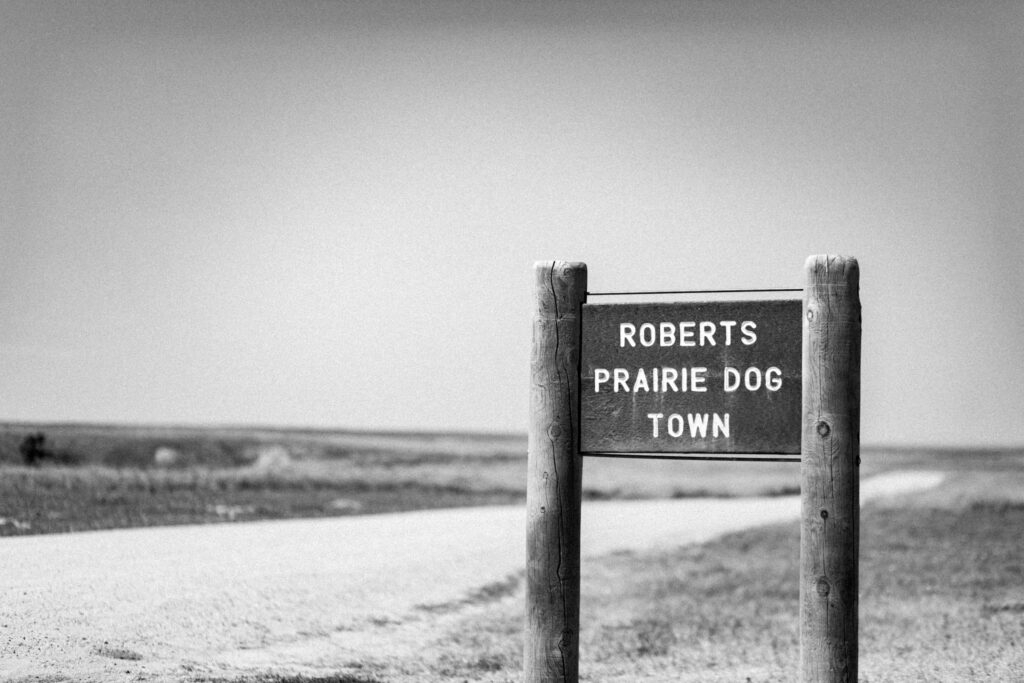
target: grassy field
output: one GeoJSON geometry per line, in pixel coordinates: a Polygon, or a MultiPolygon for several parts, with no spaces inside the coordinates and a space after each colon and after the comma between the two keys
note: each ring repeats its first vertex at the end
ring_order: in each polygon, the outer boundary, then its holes
{"type": "MultiPolygon", "coordinates": [[[[236,428],[128,427],[105,425],[0,424],[0,536],[171,524],[234,522],[264,519],[350,515],[444,507],[524,502],[526,438],[514,435],[392,433],[236,428]],[[28,467],[22,448],[27,436],[44,435],[37,463],[28,467]]],[[[721,463],[694,461],[636,461],[595,458],[585,461],[583,482],[585,499],[771,495],[792,494],[799,491],[799,465],[792,463],[721,463]]],[[[951,470],[968,468],[977,454],[954,451],[864,451],[863,476],[896,468],[928,465],[951,470]]],[[[1015,462],[1013,453],[985,453],[989,468],[1015,462]]]]}
{"type": "Polygon", "coordinates": [[[429,508],[517,502],[522,498],[519,468],[525,448],[523,437],[464,434],[408,434],[224,428],[123,427],[102,425],[7,425],[0,425],[0,536],[124,527],[360,514],[429,508]],[[32,466],[27,465],[21,448],[27,436],[42,433],[45,454],[32,466]]]}
{"type": "MultiPolygon", "coordinates": [[[[526,444],[524,437],[511,435],[385,433],[223,428],[122,427],[101,425],[0,425],[0,536],[140,526],[347,515],[471,505],[520,503],[524,501],[526,444]],[[42,433],[42,454],[31,467],[26,464],[22,446],[28,436],[42,433]]],[[[641,469],[628,460],[591,459],[584,468],[584,497],[588,499],[760,495],[786,494],[798,491],[798,466],[791,463],[751,463],[745,475],[736,477],[737,467],[727,463],[647,461],[641,469]]]]}
{"type": "MultiPolygon", "coordinates": [[[[7,425],[0,427],[0,534],[12,535],[126,526],[352,514],[474,504],[523,503],[526,440],[515,436],[384,434],[277,430],[134,428],[95,426],[7,425]],[[26,466],[20,447],[26,435],[41,431],[49,451],[38,466],[26,466]]],[[[863,509],[861,542],[860,667],[862,681],[1024,681],[1024,557],[1019,540],[1024,526],[1024,451],[920,450],[864,450],[861,476],[902,469],[941,470],[949,475],[940,487],[910,496],[876,501],[863,509]]],[[[798,527],[794,522],[732,534],[709,543],[662,552],[616,554],[583,562],[580,678],[587,681],[792,681],[798,666],[798,527]]],[[[450,605],[426,606],[414,623],[381,623],[371,635],[387,645],[382,654],[326,676],[297,677],[273,672],[219,683],[370,683],[386,681],[518,681],[521,669],[523,606],[522,576],[511,576],[450,605]]],[[[586,499],[791,494],[798,492],[799,466],[789,463],[642,462],[590,459],[583,466],[586,499]]]]}
{"type": "MultiPolygon", "coordinates": [[[[869,505],[862,512],[860,634],[860,680],[868,682],[941,681],[1024,681],[1024,561],[1019,537],[1024,526],[1024,455],[954,460],[955,472],[939,488],[903,499],[885,499],[869,505]]],[[[798,678],[798,584],[799,528],[794,522],[741,532],[701,545],[645,554],[623,553],[584,562],[581,585],[581,681],[789,682],[798,678]]],[[[449,619],[414,656],[366,661],[325,681],[518,681],[521,674],[523,603],[521,577],[515,577],[449,619]]],[[[244,681],[301,681],[305,679],[255,677],[244,681]]]]}

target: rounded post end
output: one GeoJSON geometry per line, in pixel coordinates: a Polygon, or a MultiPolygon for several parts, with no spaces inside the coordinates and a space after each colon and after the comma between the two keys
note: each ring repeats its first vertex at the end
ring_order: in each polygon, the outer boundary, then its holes
{"type": "Polygon", "coordinates": [[[805,263],[805,272],[808,282],[824,282],[832,284],[843,284],[856,287],[859,283],[859,263],[855,257],[838,255],[820,254],[809,256],[805,263]]]}

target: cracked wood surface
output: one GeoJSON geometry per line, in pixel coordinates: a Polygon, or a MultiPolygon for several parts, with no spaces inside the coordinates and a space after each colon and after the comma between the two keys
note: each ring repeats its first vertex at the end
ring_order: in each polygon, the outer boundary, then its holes
{"type": "Polygon", "coordinates": [[[859,269],[856,259],[836,256],[812,256],[807,260],[803,331],[803,416],[801,478],[800,638],[802,682],[853,682],[857,681],[858,627],[860,343],[859,269]]]}
{"type": "Polygon", "coordinates": [[[528,446],[526,602],[526,630],[524,663],[526,682],[574,681],[578,679],[579,585],[580,557],[580,519],[582,460],[579,451],[576,421],[579,414],[579,380],[580,310],[586,296],[587,273],[585,264],[555,261],[535,264],[535,303],[531,359],[531,389],[528,446]]]}

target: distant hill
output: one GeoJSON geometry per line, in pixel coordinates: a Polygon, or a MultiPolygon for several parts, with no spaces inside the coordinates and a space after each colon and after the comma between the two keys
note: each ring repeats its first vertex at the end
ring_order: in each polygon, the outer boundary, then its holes
{"type": "Polygon", "coordinates": [[[296,459],[328,459],[364,453],[469,455],[525,453],[526,435],[455,432],[331,430],[327,429],[227,426],[138,425],[9,422],[0,424],[0,464],[24,464],[23,444],[31,435],[43,435],[37,446],[44,460],[69,465],[103,465],[115,467],[185,466],[230,467],[250,465],[270,446],[277,446],[296,459]]]}

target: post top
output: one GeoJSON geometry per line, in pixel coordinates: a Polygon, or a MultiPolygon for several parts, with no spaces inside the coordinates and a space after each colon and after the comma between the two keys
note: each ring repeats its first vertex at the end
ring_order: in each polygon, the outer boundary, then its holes
{"type": "Polygon", "coordinates": [[[586,264],[580,262],[558,261],[543,261],[535,263],[534,270],[535,298],[536,304],[535,315],[538,319],[549,320],[576,319],[580,305],[586,300],[587,274],[586,264]]]}
{"type": "Polygon", "coordinates": [[[565,273],[582,271],[586,272],[587,268],[586,263],[579,261],[553,260],[546,260],[544,261],[536,261],[534,264],[534,270],[542,270],[546,272],[553,270],[557,272],[565,273]]]}
{"type": "Polygon", "coordinates": [[[805,271],[808,276],[812,276],[818,279],[836,282],[847,282],[852,284],[859,281],[859,265],[857,259],[851,256],[824,254],[810,255],[805,262],[805,271]]]}

